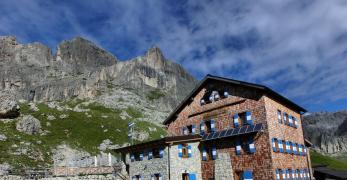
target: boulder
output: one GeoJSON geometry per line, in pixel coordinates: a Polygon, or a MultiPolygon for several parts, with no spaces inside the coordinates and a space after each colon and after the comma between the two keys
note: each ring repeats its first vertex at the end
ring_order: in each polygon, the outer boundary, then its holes
{"type": "Polygon", "coordinates": [[[0,141],[6,141],[7,139],[7,138],[4,134],[0,134],[0,141]]]}
{"type": "Polygon", "coordinates": [[[19,109],[20,109],[15,99],[14,95],[10,94],[12,93],[4,92],[0,92],[0,100],[1,98],[0,105],[0,118],[15,118],[19,116],[19,109]]]}
{"type": "Polygon", "coordinates": [[[31,135],[40,133],[41,131],[41,125],[39,120],[34,117],[30,115],[26,115],[19,120],[16,125],[16,129],[21,132],[31,135]]]}

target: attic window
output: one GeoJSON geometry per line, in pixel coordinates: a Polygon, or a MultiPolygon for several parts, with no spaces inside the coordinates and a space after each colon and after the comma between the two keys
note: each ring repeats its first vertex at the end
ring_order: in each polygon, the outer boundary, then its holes
{"type": "Polygon", "coordinates": [[[203,105],[211,103],[222,99],[230,97],[229,91],[227,90],[219,90],[213,89],[215,90],[209,90],[207,91],[202,99],[200,99],[200,105],[203,105]]]}

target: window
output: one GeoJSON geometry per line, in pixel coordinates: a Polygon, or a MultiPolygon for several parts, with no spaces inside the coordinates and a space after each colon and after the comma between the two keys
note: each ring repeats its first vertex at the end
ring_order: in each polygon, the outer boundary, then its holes
{"type": "Polygon", "coordinates": [[[203,105],[211,103],[217,101],[221,99],[230,97],[230,94],[228,90],[218,90],[214,89],[212,90],[208,90],[205,94],[201,100],[200,98],[200,105],[203,105]]]}
{"type": "Polygon", "coordinates": [[[188,148],[188,144],[182,144],[182,157],[184,158],[188,158],[189,157],[188,148]]]}
{"type": "Polygon", "coordinates": [[[136,152],[131,155],[131,159],[134,159],[131,161],[141,161],[143,158],[143,154],[139,152],[136,152]]]}
{"type": "Polygon", "coordinates": [[[205,161],[213,160],[217,158],[217,154],[216,147],[214,146],[212,147],[203,147],[202,154],[201,153],[202,157],[202,160],[205,161]]]}
{"type": "Polygon", "coordinates": [[[238,127],[246,125],[253,125],[253,120],[251,111],[247,111],[242,113],[236,114],[233,116],[233,121],[235,129],[237,127],[238,127]]]}
{"type": "Polygon", "coordinates": [[[278,122],[282,124],[282,114],[280,110],[277,111],[278,122]]]}
{"type": "Polygon", "coordinates": [[[183,173],[182,176],[182,180],[189,180],[189,174],[187,173],[183,173]]]}
{"type": "Polygon", "coordinates": [[[152,150],[153,154],[153,158],[161,158],[160,155],[160,150],[161,149],[157,148],[152,150]]]}
{"type": "Polygon", "coordinates": [[[200,133],[208,133],[215,132],[215,122],[212,118],[211,120],[209,120],[201,122],[200,128],[200,130],[201,128],[200,133]]]}
{"type": "Polygon", "coordinates": [[[154,174],[153,177],[154,180],[159,180],[160,178],[160,174],[154,174]]]}
{"type": "Polygon", "coordinates": [[[242,113],[240,113],[239,116],[239,122],[240,126],[247,125],[247,123],[246,112],[242,113]]]}
{"type": "Polygon", "coordinates": [[[253,179],[253,175],[252,171],[244,170],[246,171],[237,171],[235,174],[235,180],[248,180],[253,179]]]}
{"type": "Polygon", "coordinates": [[[194,125],[189,125],[183,128],[183,135],[186,135],[195,134],[196,130],[196,126],[194,125]]]}
{"type": "Polygon", "coordinates": [[[132,177],[132,180],[141,180],[141,176],[140,175],[136,175],[132,177]]]}
{"type": "Polygon", "coordinates": [[[289,126],[289,121],[290,123],[289,118],[289,117],[287,113],[285,113],[283,114],[284,118],[283,116],[284,120],[284,124],[289,126]]]}
{"type": "Polygon", "coordinates": [[[293,143],[291,142],[289,142],[290,147],[290,151],[293,155],[293,143]]]}

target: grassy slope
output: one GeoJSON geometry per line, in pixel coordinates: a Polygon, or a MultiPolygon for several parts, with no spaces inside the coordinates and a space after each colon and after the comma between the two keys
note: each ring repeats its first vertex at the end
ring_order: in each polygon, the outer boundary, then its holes
{"type": "MultiPolygon", "coordinates": [[[[27,104],[21,104],[21,114],[30,114],[40,120],[42,129],[50,132],[46,135],[26,135],[15,130],[15,122],[4,123],[0,121],[0,132],[4,134],[8,137],[8,140],[4,142],[0,142],[0,163],[7,162],[16,167],[28,166],[33,167],[47,166],[52,164],[51,154],[51,150],[55,148],[58,144],[66,143],[75,148],[87,151],[92,154],[97,154],[99,145],[104,139],[109,139],[115,144],[122,144],[128,142],[127,131],[127,124],[131,121],[137,122],[136,130],[141,130],[149,132],[151,139],[155,139],[160,138],[161,135],[165,135],[166,133],[162,128],[148,122],[137,121],[135,118],[141,117],[142,113],[133,108],[129,108],[125,111],[133,118],[122,120],[119,116],[121,112],[120,110],[109,109],[97,104],[91,104],[87,106],[79,106],[91,110],[87,113],[93,117],[88,117],[85,112],[77,112],[69,110],[65,110],[61,112],[55,109],[50,108],[44,104],[37,104],[40,110],[36,112],[30,112],[29,108],[27,104]],[[25,155],[10,155],[16,148],[11,147],[13,144],[20,145],[20,142],[29,142],[31,143],[30,147],[31,151],[37,151],[43,154],[43,160],[36,160],[25,155]],[[47,120],[47,115],[54,115],[57,120],[47,120]],[[158,131],[152,132],[148,131],[148,127],[156,127],[158,131]],[[69,115],[64,120],[58,117],[63,114],[69,115]],[[46,124],[50,122],[50,126],[46,124]],[[41,141],[41,143],[36,142],[41,141]]],[[[78,101],[71,101],[60,104],[67,105],[72,108],[80,102],[78,101]]]]}
{"type": "Polygon", "coordinates": [[[342,161],[328,156],[325,156],[316,152],[312,151],[311,152],[311,161],[313,166],[318,165],[325,165],[330,168],[332,169],[343,170],[347,170],[347,162],[342,161]]]}

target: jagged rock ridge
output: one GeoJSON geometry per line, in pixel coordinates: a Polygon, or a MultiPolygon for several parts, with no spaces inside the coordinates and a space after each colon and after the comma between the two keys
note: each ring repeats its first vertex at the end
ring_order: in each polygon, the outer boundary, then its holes
{"type": "Polygon", "coordinates": [[[89,41],[79,37],[70,40],[64,41],[58,45],[56,54],[52,54],[51,50],[46,46],[39,43],[21,44],[17,42],[15,37],[7,36],[0,38],[0,91],[5,91],[15,95],[17,100],[22,99],[30,101],[49,101],[62,100],[75,97],[86,98],[94,98],[99,94],[106,91],[109,86],[135,90],[139,96],[144,96],[152,91],[159,90],[163,95],[155,100],[155,105],[165,112],[172,110],[178,103],[195,85],[197,81],[179,65],[167,60],[163,55],[159,48],[155,47],[148,50],[144,56],[137,57],[128,61],[120,61],[113,55],[89,41]]]}
{"type": "Polygon", "coordinates": [[[332,154],[342,154],[347,152],[347,110],[336,112],[323,112],[315,113],[308,115],[304,116],[303,121],[303,125],[305,137],[309,139],[315,146],[315,149],[323,153],[332,154]]]}

